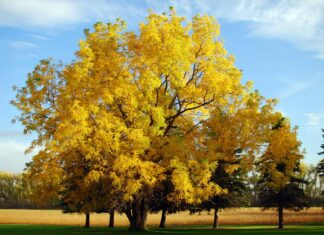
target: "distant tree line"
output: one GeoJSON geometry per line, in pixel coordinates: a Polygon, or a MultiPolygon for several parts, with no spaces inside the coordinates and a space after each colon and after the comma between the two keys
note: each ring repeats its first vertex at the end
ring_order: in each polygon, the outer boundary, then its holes
{"type": "Polygon", "coordinates": [[[3,209],[51,209],[58,208],[58,200],[52,200],[48,199],[43,204],[39,204],[39,201],[32,197],[33,193],[32,192],[33,187],[32,186],[32,182],[22,173],[16,173],[0,172],[0,208],[3,209]]]}

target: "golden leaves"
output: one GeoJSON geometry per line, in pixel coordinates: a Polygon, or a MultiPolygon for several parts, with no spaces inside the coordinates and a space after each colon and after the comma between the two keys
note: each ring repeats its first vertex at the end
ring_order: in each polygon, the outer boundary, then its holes
{"type": "Polygon", "coordinates": [[[122,192],[123,200],[127,201],[132,201],[136,195],[141,194],[142,190],[146,190],[148,188],[152,188],[163,180],[163,173],[164,169],[160,167],[160,166],[149,161],[143,161],[136,155],[130,156],[120,155],[115,159],[110,176],[112,180],[112,184],[118,191],[122,192]]]}
{"type": "Polygon", "coordinates": [[[276,189],[280,189],[286,185],[295,173],[297,166],[303,157],[303,152],[300,150],[301,144],[297,137],[297,127],[292,128],[288,120],[286,119],[280,119],[275,127],[271,131],[268,141],[268,145],[264,153],[260,159],[260,165],[259,169],[261,173],[265,173],[270,175],[271,181],[269,182],[269,186],[276,189]]]}
{"type": "MultiPolygon", "coordinates": [[[[125,22],[118,20],[114,23],[98,23],[94,25],[93,31],[85,30],[85,39],[80,41],[75,60],[62,68],[48,60],[41,61],[28,77],[25,87],[17,90],[17,96],[13,103],[22,113],[18,118],[25,127],[26,132],[36,131],[39,137],[33,142],[33,146],[39,145],[44,148],[40,165],[38,156],[34,158],[35,169],[51,172],[47,167],[47,161],[51,162],[53,155],[57,161],[59,170],[54,175],[76,183],[82,192],[89,192],[96,187],[98,182],[104,181],[105,192],[110,195],[122,195],[124,202],[128,202],[145,191],[151,192],[155,186],[168,178],[170,173],[174,191],[169,198],[190,203],[198,203],[214,195],[227,192],[209,180],[218,161],[222,160],[230,162],[225,170],[228,174],[234,172],[240,167],[250,169],[254,159],[260,153],[261,145],[269,141],[274,144],[267,151],[281,159],[293,145],[297,145],[294,132],[284,129],[275,134],[268,130],[278,119],[280,115],[274,112],[275,100],[265,100],[257,91],[253,91],[251,83],[241,85],[242,72],[234,66],[235,57],[227,53],[220,35],[220,26],[214,18],[206,15],[196,15],[189,24],[172,9],[169,14],[149,13],[146,22],[140,24],[138,32],[125,32],[125,22]],[[236,162],[237,152],[241,154],[241,165],[236,162]]],[[[295,161],[286,161],[290,170],[293,166],[295,161]]],[[[55,185],[65,184],[58,180],[55,185]]],[[[296,152],[294,159],[298,159],[296,152]]]]}

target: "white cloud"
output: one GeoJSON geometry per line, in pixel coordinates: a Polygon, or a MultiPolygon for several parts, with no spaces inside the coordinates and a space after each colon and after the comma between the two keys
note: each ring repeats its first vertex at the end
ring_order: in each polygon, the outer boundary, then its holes
{"type": "Polygon", "coordinates": [[[22,138],[27,136],[23,134],[22,131],[8,130],[0,130],[0,140],[3,139],[18,138],[22,138]]]}
{"type": "Polygon", "coordinates": [[[44,41],[50,39],[48,37],[38,34],[30,34],[30,36],[36,39],[43,40],[44,41]]]}
{"type": "Polygon", "coordinates": [[[174,6],[180,14],[190,17],[197,12],[206,13],[213,15],[217,18],[235,22],[246,22],[250,27],[250,34],[256,36],[261,36],[267,38],[274,38],[286,41],[295,45],[302,50],[314,51],[319,59],[324,59],[324,0],[283,0],[279,1],[269,0],[197,0],[193,1],[185,0],[174,0],[164,1],[148,0],[139,5],[137,1],[114,1],[94,0],[90,1],[82,0],[58,0],[54,1],[46,0],[0,0],[0,26],[18,27],[22,28],[29,27],[59,27],[73,24],[99,20],[108,21],[112,20],[118,17],[128,20],[129,24],[137,24],[139,20],[143,20],[149,7],[157,11],[166,11],[169,6],[174,6]]]}
{"type": "Polygon", "coordinates": [[[324,117],[324,115],[320,114],[312,113],[308,113],[304,115],[307,117],[307,121],[306,126],[307,124],[307,129],[318,129],[320,126],[321,122],[324,117]]]}
{"type": "Polygon", "coordinates": [[[251,23],[251,34],[258,35],[269,38],[276,38],[290,42],[302,49],[316,52],[318,58],[324,59],[324,1],[320,0],[303,1],[295,0],[269,1],[258,1],[240,1],[241,4],[233,5],[234,9],[233,15],[229,12],[223,14],[223,18],[231,19],[237,21],[247,21],[251,23]]]}
{"type": "MultiPolygon", "coordinates": [[[[216,0],[201,0],[189,1],[185,0],[173,1],[171,0],[166,3],[160,4],[160,7],[165,8],[166,5],[172,5],[176,7],[177,11],[190,17],[194,9],[197,12],[207,13],[214,16],[218,19],[223,19],[234,22],[245,22],[249,24],[251,35],[260,36],[267,38],[274,38],[286,41],[293,44],[303,50],[314,51],[318,59],[324,59],[324,0],[282,0],[278,1],[270,0],[216,0]]],[[[148,1],[150,4],[155,1],[148,1]]]]}
{"type": "Polygon", "coordinates": [[[28,49],[35,48],[39,47],[35,44],[27,41],[12,41],[14,42],[9,42],[9,45],[14,48],[19,49],[28,49]]]}
{"type": "Polygon", "coordinates": [[[48,1],[50,0],[14,0],[16,1],[8,0],[0,0],[0,25],[3,26],[15,27],[42,26],[54,26],[58,24],[76,23],[84,20],[80,11],[80,7],[78,7],[78,1],[64,0],[48,1]]]}
{"type": "Polygon", "coordinates": [[[288,80],[281,80],[286,86],[281,91],[278,96],[280,100],[281,99],[282,100],[292,96],[302,91],[310,86],[310,83],[308,82],[299,81],[295,80],[294,81],[288,80]]]}
{"type": "Polygon", "coordinates": [[[57,0],[53,1],[47,0],[0,0],[0,26],[25,28],[32,27],[60,27],[66,25],[88,22],[91,20],[112,20],[126,15],[127,17],[142,14],[144,12],[138,9],[138,5],[132,6],[132,2],[126,2],[120,1],[118,2],[98,0],[86,1],[88,0],[57,0]]]}
{"type": "Polygon", "coordinates": [[[28,144],[25,144],[18,142],[10,140],[0,140],[0,171],[16,172],[20,172],[24,169],[25,165],[25,163],[30,161],[32,157],[32,154],[25,155],[24,153],[27,148],[28,148],[28,144]]]}

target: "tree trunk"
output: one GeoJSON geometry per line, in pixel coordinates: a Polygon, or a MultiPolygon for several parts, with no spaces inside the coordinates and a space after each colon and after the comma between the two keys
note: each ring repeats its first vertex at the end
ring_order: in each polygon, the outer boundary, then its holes
{"type": "Polygon", "coordinates": [[[165,228],[166,217],[166,213],[167,211],[164,207],[162,210],[162,214],[160,223],[159,228],[165,228]]]}
{"type": "Polygon", "coordinates": [[[278,211],[278,227],[279,229],[283,229],[284,225],[283,216],[283,206],[279,206],[278,211]]]}
{"type": "Polygon", "coordinates": [[[284,199],[283,190],[282,188],[279,192],[278,199],[279,199],[278,204],[278,229],[283,229],[284,225],[283,217],[284,205],[284,199]]]}
{"type": "Polygon", "coordinates": [[[114,210],[111,210],[109,213],[109,227],[112,228],[114,227],[114,210]]]}
{"type": "Polygon", "coordinates": [[[86,214],[85,227],[88,228],[90,227],[90,213],[87,212],[86,214]]]}
{"type": "Polygon", "coordinates": [[[134,201],[130,207],[125,210],[125,212],[130,223],[130,225],[129,230],[134,231],[142,231],[146,230],[146,226],[148,210],[148,206],[144,199],[140,200],[141,201],[138,200],[134,201]]]}
{"type": "Polygon", "coordinates": [[[213,228],[217,228],[218,226],[218,213],[219,209],[217,205],[214,209],[214,215],[213,228]]]}

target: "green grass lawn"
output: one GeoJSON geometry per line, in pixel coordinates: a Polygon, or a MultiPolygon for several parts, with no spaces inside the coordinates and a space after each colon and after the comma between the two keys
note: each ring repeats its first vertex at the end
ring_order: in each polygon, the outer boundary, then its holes
{"type": "Polygon", "coordinates": [[[263,235],[282,234],[291,235],[298,234],[302,235],[313,234],[324,235],[324,225],[291,226],[287,226],[284,230],[279,230],[274,227],[268,226],[247,226],[225,227],[215,230],[202,227],[180,228],[158,229],[152,228],[147,231],[134,233],[128,232],[126,228],[118,228],[112,229],[100,227],[87,228],[80,227],[58,226],[46,226],[24,225],[0,225],[0,234],[7,235],[90,235],[88,234],[99,235],[108,234],[112,235],[135,234],[144,234],[148,235],[167,234],[210,235],[212,234],[223,235],[229,234],[234,235],[238,234],[255,235],[263,235]]]}

